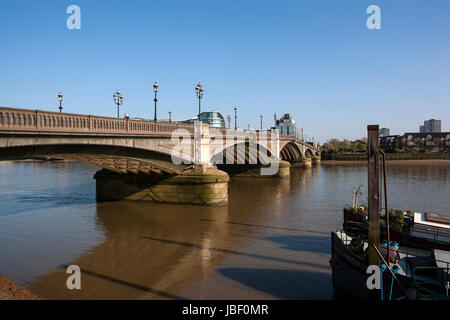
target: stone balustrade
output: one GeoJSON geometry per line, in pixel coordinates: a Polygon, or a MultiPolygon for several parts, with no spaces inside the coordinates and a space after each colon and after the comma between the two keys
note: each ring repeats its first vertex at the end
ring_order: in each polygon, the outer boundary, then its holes
{"type": "Polygon", "coordinates": [[[175,129],[184,129],[193,134],[194,130],[193,125],[185,125],[169,123],[160,123],[152,121],[113,118],[96,116],[42,111],[0,107],[0,130],[5,131],[55,132],[68,133],[66,132],[77,133],[125,134],[148,135],[166,135],[170,136],[175,129]]]}

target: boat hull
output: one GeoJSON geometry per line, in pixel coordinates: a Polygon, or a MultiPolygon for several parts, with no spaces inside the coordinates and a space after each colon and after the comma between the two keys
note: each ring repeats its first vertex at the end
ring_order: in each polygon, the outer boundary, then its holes
{"type": "Polygon", "coordinates": [[[332,231],[331,238],[332,256],[330,262],[332,270],[333,287],[335,291],[335,299],[352,299],[367,300],[369,297],[369,291],[366,285],[367,277],[366,270],[367,268],[364,260],[350,252],[345,246],[340,238],[332,231]]]}
{"type": "MultiPolygon", "coordinates": [[[[370,275],[367,271],[368,264],[363,257],[350,252],[336,233],[332,231],[331,238],[332,256],[330,262],[332,269],[333,286],[335,293],[334,295],[335,299],[368,300],[372,292],[367,286],[367,280],[370,275]]],[[[397,274],[397,278],[403,288],[413,296],[414,295],[411,284],[411,279],[397,274]]],[[[398,284],[394,283],[392,294],[392,300],[404,299],[405,297],[398,284]]],[[[387,276],[386,280],[383,284],[385,295],[385,299],[388,299],[387,294],[390,290],[391,280],[390,276],[387,276]]]]}

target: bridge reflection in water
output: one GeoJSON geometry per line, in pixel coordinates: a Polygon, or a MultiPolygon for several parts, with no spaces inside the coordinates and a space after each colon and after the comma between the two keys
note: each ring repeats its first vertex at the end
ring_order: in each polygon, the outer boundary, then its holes
{"type": "Polygon", "coordinates": [[[131,202],[96,203],[96,229],[104,231],[104,241],[73,261],[66,261],[61,263],[79,265],[82,270],[82,291],[69,291],[66,287],[67,274],[62,266],[57,272],[44,275],[32,284],[31,289],[45,298],[68,299],[129,299],[256,298],[300,298],[326,297],[328,289],[331,295],[331,285],[327,254],[310,244],[312,239],[319,241],[326,250],[328,243],[328,234],[299,228],[291,223],[299,213],[289,212],[289,199],[306,187],[308,179],[318,167],[293,171],[291,179],[263,179],[256,184],[252,178],[238,178],[230,182],[230,203],[226,206],[217,207],[185,206],[166,204],[131,202]],[[299,290],[299,286],[310,287],[314,281],[318,282],[316,291],[299,290]],[[286,241],[295,247],[284,248],[286,241]],[[305,252],[298,254],[301,246],[305,252]]]}

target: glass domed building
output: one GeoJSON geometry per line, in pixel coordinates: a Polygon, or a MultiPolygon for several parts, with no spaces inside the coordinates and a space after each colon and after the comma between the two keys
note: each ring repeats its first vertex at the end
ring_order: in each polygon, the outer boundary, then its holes
{"type": "MultiPolygon", "coordinates": [[[[227,119],[218,111],[205,111],[200,114],[200,121],[203,123],[208,124],[212,127],[223,128],[229,128],[229,125],[227,119]]],[[[179,121],[179,123],[186,124],[191,124],[198,121],[198,117],[193,117],[193,118],[186,120],[179,121]]]]}

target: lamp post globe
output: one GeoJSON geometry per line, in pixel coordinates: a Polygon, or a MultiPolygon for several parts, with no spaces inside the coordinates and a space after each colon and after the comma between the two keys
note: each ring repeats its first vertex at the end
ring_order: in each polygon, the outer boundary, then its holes
{"type": "Polygon", "coordinates": [[[203,97],[204,93],[204,89],[200,81],[196,86],[195,89],[196,94],[199,101],[199,108],[198,115],[198,119],[200,122],[201,106],[201,100],[203,97]]]}
{"type": "Polygon", "coordinates": [[[63,110],[62,103],[63,95],[61,91],[60,91],[58,95],[59,105],[59,109],[61,114],[62,112],[62,108],[63,110]]]}
{"type": "Polygon", "coordinates": [[[157,103],[158,99],[157,98],[157,94],[159,86],[157,82],[156,81],[153,85],[154,97],[154,120],[156,123],[157,119],[157,103]]]}
{"type": "Polygon", "coordinates": [[[123,103],[124,96],[120,93],[120,90],[118,90],[113,94],[113,98],[114,102],[117,106],[117,118],[121,117],[120,116],[120,110],[119,112],[120,107],[123,103]]]}

